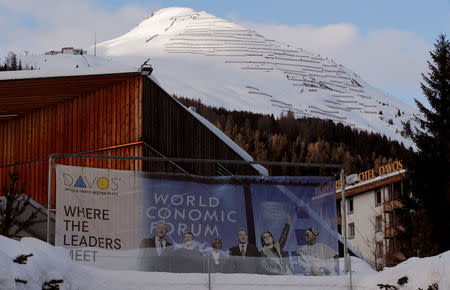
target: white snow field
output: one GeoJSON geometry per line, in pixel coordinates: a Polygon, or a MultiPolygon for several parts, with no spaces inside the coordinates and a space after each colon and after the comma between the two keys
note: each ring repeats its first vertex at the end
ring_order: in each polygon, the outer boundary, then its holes
{"type": "Polygon", "coordinates": [[[359,129],[383,133],[389,138],[403,142],[407,146],[413,145],[411,141],[402,137],[399,133],[402,129],[401,121],[411,119],[416,110],[398,99],[371,86],[355,73],[325,57],[266,38],[256,32],[202,11],[198,12],[192,9],[172,7],[159,10],[121,37],[99,44],[96,49],[114,60],[120,60],[129,64],[139,65],[149,58],[157,78],[164,89],[171,94],[192,98],[201,99],[205,104],[224,107],[231,110],[242,110],[279,115],[290,110],[298,117],[315,117],[333,120],[359,129]]]}
{"type": "Polygon", "coordinates": [[[42,70],[70,70],[74,71],[99,67],[106,68],[114,66],[118,63],[138,69],[147,59],[154,69],[152,75],[169,94],[198,99],[207,105],[223,107],[230,110],[243,110],[271,114],[278,118],[283,113],[290,111],[297,117],[314,117],[333,120],[358,129],[383,134],[391,139],[403,142],[406,147],[415,146],[409,138],[401,137],[402,123],[412,119],[414,114],[420,114],[417,110],[391,95],[371,86],[357,74],[327,58],[308,51],[269,39],[253,31],[203,11],[199,12],[189,8],[172,7],[157,11],[121,37],[98,44],[96,57],[88,54],[82,55],[36,55],[20,56],[24,63],[42,70]]]}
{"type": "MultiPolygon", "coordinates": [[[[0,289],[41,289],[44,282],[54,279],[62,279],[63,283],[59,284],[62,289],[170,289],[195,290],[208,289],[208,274],[184,274],[105,270],[79,264],[73,262],[64,248],[55,247],[44,242],[33,238],[23,238],[19,242],[0,235],[0,289]],[[12,259],[22,254],[33,254],[25,264],[14,263],[12,259]],[[27,280],[27,284],[16,283],[15,279],[27,280]]],[[[446,252],[430,258],[412,258],[392,268],[387,268],[380,272],[373,271],[364,261],[352,257],[352,283],[353,289],[380,289],[376,284],[387,284],[395,286],[399,289],[428,289],[429,285],[437,284],[440,289],[450,289],[450,252],[446,252]],[[408,276],[408,282],[402,286],[398,285],[398,279],[408,276]]],[[[231,289],[235,290],[266,289],[350,289],[350,275],[319,277],[293,276],[276,276],[249,274],[211,274],[211,289],[231,289]]]]}

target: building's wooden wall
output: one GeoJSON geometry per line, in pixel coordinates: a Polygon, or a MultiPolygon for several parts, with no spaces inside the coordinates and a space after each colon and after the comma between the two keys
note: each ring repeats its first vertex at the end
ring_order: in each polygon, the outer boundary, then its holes
{"type": "MultiPolygon", "coordinates": [[[[233,160],[243,160],[240,156],[183,107],[156,84],[148,79],[144,79],[143,94],[143,139],[155,149],[160,152],[163,152],[166,157],[183,158],[208,159],[233,160]]],[[[217,164],[185,163],[178,163],[178,165],[190,173],[202,175],[218,175],[217,164]]],[[[242,175],[246,174],[255,175],[259,173],[249,165],[224,165],[224,167],[234,175],[242,175]]]]}
{"type": "MultiPolygon", "coordinates": [[[[7,166],[18,162],[16,167],[21,175],[21,181],[25,183],[25,193],[41,204],[47,205],[48,159],[52,153],[83,153],[93,155],[140,156],[233,160],[243,160],[240,156],[151,80],[138,75],[102,88],[97,89],[54,105],[23,114],[14,119],[0,121],[0,186],[4,185],[7,173],[15,167],[7,166]]],[[[207,175],[219,175],[216,164],[156,162],[124,161],[125,160],[65,158],[56,160],[58,164],[114,169],[163,171],[207,175]]],[[[223,165],[233,174],[259,174],[252,167],[244,165],[223,165]]]]}
{"type": "MultiPolygon", "coordinates": [[[[21,181],[25,183],[25,193],[41,204],[46,204],[47,200],[48,166],[48,157],[53,153],[74,153],[89,152],[93,155],[143,156],[143,146],[140,142],[142,135],[142,76],[137,76],[110,86],[95,90],[64,102],[31,112],[10,120],[0,121],[0,186],[4,185],[7,174],[12,168],[5,165],[19,163],[17,167],[21,175],[21,181]]],[[[59,159],[57,163],[104,168],[125,169],[141,169],[141,163],[136,161],[93,159],[84,160],[80,159],[68,160],[59,159]]]]}

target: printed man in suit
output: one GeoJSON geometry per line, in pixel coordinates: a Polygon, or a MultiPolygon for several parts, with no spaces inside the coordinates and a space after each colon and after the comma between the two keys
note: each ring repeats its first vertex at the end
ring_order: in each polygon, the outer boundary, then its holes
{"type": "Polygon", "coordinates": [[[258,263],[259,252],[256,246],[248,243],[248,237],[247,233],[244,229],[240,229],[237,233],[239,244],[229,249],[229,252],[232,265],[232,271],[240,273],[257,273],[258,269],[258,263]]]}
{"type": "Polygon", "coordinates": [[[166,222],[160,221],[156,226],[156,237],[147,238],[142,240],[139,247],[143,249],[143,253],[141,263],[141,270],[148,271],[170,271],[170,261],[169,257],[172,251],[172,244],[166,239],[167,227],[166,222]]]}

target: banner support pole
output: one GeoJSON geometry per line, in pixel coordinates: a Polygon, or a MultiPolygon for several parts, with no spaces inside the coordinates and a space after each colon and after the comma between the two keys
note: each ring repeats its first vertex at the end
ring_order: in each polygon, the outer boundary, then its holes
{"type": "Polygon", "coordinates": [[[50,225],[51,205],[52,195],[51,197],[52,183],[52,175],[53,159],[53,155],[50,155],[49,160],[49,165],[48,184],[48,195],[47,214],[47,243],[51,244],[50,225]]]}
{"type": "Polygon", "coordinates": [[[347,229],[346,214],[347,216],[346,209],[345,187],[346,180],[345,179],[345,170],[343,167],[341,170],[341,197],[342,195],[341,201],[342,223],[342,230],[344,241],[344,262],[345,274],[349,273],[350,275],[350,289],[352,289],[352,279],[350,259],[349,258],[347,244],[347,229]]]}
{"type": "Polygon", "coordinates": [[[208,264],[208,289],[211,290],[211,263],[210,259],[211,255],[208,255],[208,259],[207,262],[208,260],[207,266],[208,264]]]}

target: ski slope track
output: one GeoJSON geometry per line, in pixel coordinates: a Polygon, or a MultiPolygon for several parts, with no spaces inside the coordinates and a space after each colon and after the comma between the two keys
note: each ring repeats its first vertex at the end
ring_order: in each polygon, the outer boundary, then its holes
{"type": "Polygon", "coordinates": [[[202,11],[198,12],[192,9],[172,7],[159,10],[122,36],[97,45],[97,53],[107,58],[137,68],[148,59],[154,70],[152,76],[168,93],[189,98],[200,99],[204,104],[222,107],[231,110],[243,110],[261,113],[272,114],[277,117],[290,111],[297,117],[314,117],[331,120],[358,129],[382,134],[390,139],[400,141],[407,147],[414,145],[411,139],[402,137],[400,133],[403,129],[402,122],[409,120],[414,129],[413,115],[420,112],[398,99],[371,86],[355,73],[325,57],[266,38],[256,32],[202,11]]]}

